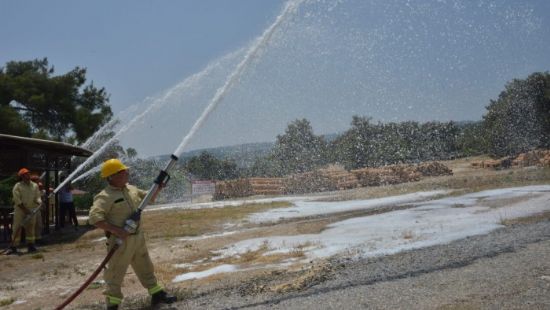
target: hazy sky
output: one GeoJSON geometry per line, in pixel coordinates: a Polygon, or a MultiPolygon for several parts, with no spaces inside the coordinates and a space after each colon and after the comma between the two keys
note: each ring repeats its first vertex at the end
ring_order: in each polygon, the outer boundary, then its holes
{"type": "Polygon", "coordinates": [[[111,105],[115,113],[130,105],[140,102],[146,97],[170,88],[184,78],[202,69],[211,61],[242,46],[259,34],[270,24],[278,13],[284,1],[231,0],[157,1],[128,0],[116,1],[105,0],[89,1],[57,0],[50,1],[36,0],[0,0],[0,65],[12,60],[28,60],[47,57],[58,73],[63,73],[77,66],[88,68],[87,78],[97,86],[105,87],[111,95],[111,105]]]}
{"type": "MultiPolygon", "coordinates": [[[[455,1],[435,0],[398,1],[384,0],[305,0],[294,13],[289,15],[242,74],[196,137],[190,148],[195,148],[274,140],[292,119],[309,118],[316,133],[338,132],[349,128],[352,115],[370,116],[377,121],[480,120],[490,99],[496,99],[506,82],[514,78],[524,78],[533,71],[550,71],[550,1],[482,0],[455,1]]],[[[124,145],[135,147],[141,155],[169,154],[178,144],[201,112],[254,43],[279,15],[286,2],[273,0],[119,1],[84,1],[64,0],[50,1],[0,0],[0,62],[47,57],[59,74],[78,66],[88,68],[88,78],[111,94],[111,106],[116,114],[135,104],[135,112],[125,111],[121,118],[127,121],[154,104],[155,108],[135,124],[120,140],[124,145]]]]}

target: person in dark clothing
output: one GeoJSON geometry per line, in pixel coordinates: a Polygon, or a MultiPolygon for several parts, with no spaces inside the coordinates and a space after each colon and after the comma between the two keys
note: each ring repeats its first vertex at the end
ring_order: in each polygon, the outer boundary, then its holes
{"type": "Polygon", "coordinates": [[[64,227],[65,223],[65,219],[68,212],[70,221],[74,226],[76,231],[78,224],[78,220],[77,220],[75,208],[73,200],[72,189],[71,183],[69,182],[59,191],[60,211],[60,218],[59,223],[60,227],[64,227]]]}

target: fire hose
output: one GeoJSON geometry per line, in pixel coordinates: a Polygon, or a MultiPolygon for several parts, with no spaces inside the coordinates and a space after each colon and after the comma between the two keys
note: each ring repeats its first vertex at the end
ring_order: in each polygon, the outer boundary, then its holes
{"type": "MultiPolygon", "coordinates": [[[[152,199],[154,193],[158,190],[160,186],[164,187],[170,178],[168,171],[172,169],[178,160],[178,157],[172,154],[169,162],[165,168],[161,170],[150,189],[142,200],[139,206],[125,222],[124,229],[128,233],[132,234],[136,233],[142,212],[152,199]]],[[[122,239],[117,239],[115,244],[98,267],[82,285],[70,296],[61,304],[54,309],[61,310],[74,300],[97,276],[106,265],[111,258],[122,243],[122,239]]]]}
{"type": "Polygon", "coordinates": [[[62,309],[70,303],[86,288],[87,288],[90,283],[94,280],[114,254],[117,249],[118,249],[119,245],[115,244],[112,249],[111,249],[103,260],[98,267],[90,276],[79,288],[77,291],[76,291],[68,298],[61,304],[54,309],[58,310],[56,309],[62,309]]]}

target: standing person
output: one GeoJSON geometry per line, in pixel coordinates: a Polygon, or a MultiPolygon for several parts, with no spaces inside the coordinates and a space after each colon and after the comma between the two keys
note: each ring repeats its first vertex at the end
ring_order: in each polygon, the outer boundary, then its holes
{"type": "MultiPolygon", "coordinates": [[[[106,295],[107,309],[117,309],[123,298],[121,287],[127,268],[131,265],[143,287],[147,288],[151,298],[151,305],[155,305],[163,303],[169,304],[175,302],[177,298],[166,293],[163,287],[159,285],[154,274],[154,268],[147,249],[143,232],[139,225],[135,233],[131,234],[124,229],[125,220],[136,210],[147,192],[128,184],[128,168],[119,159],[109,159],[102,164],[101,175],[108,183],[107,187],[94,197],[94,201],[89,213],[89,222],[99,228],[103,229],[108,237],[108,251],[114,246],[117,238],[123,241],[110,260],[104,273],[104,277],[107,287],[103,294],[106,295]]],[[[156,197],[160,187],[152,197],[152,202],[156,197]]]]}
{"type": "Polygon", "coordinates": [[[68,213],[70,222],[72,222],[76,231],[78,228],[78,222],[75,209],[73,198],[72,190],[72,186],[69,181],[59,192],[60,208],[60,217],[59,221],[60,227],[64,228],[67,213],[68,213]]]}
{"type": "Polygon", "coordinates": [[[37,184],[31,181],[30,171],[25,168],[21,168],[18,173],[20,180],[19,182],[15,184],[12,191],[14,204],[14,215],[12,229],[13,229],[12,244],[7,254],[17,254],[17,249],[16,245],[21,241],[21,232],[20,227],[25,228],[28,252],[32,253],[37,251],[34,245],[35,239],[36,213],[31,217],[27,219],[27,216],[31,215],[33,211],[41,206],[41,195],[37,184]]]}

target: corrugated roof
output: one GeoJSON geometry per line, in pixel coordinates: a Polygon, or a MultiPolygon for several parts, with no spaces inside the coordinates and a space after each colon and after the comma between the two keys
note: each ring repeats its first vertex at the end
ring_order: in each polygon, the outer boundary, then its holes
{"type": "Polygon", "coordinates": [[[41,149],[52,152],[75,156],[87,157],[91,156],[93,152],[89,150],[76,146],[66,143],[40,139],[31,138],[9,135],[4,134],[0,134],[0,145],[4,144],[7,145],[16,145],[20,146],[25,145],[41,149]]]}

